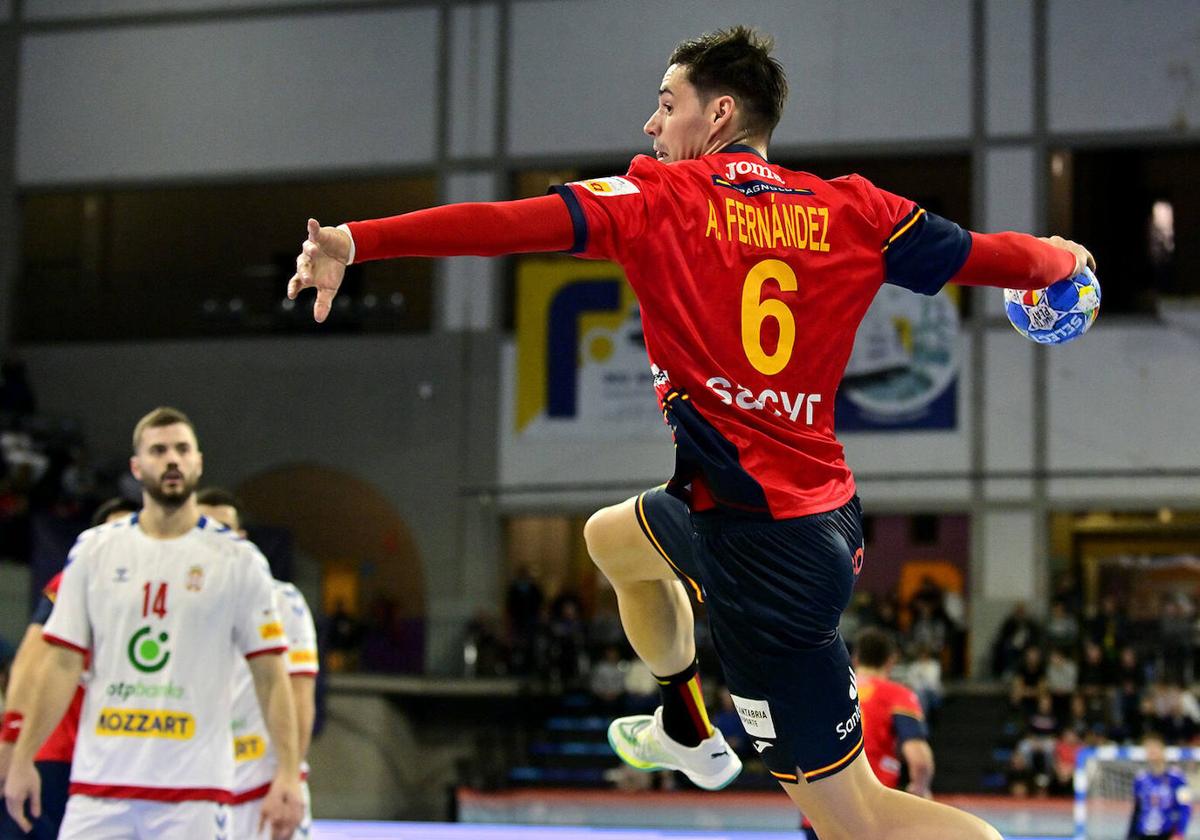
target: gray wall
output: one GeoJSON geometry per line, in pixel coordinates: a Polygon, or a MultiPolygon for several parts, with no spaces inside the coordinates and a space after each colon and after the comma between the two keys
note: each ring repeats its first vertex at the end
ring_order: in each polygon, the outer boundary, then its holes
{"type": "MultiPolygon", "coordinates": [[[[973,153],[977,227],[1045,232],[1044,160],[1060,144],[1197,142],[1200,99],[1186,82],[1197,75],[1200,5],[1190,0],[921,0],[905,3],[761,0],[741,4],[560,0],[372,4],[366,9],[278,0],[77,1],[25,0],[17,51],[0,81],[15,78],[20,108],[0,97],[0,127],[16,114],[16,149],[0,162],[0,230],[13,199],[12,170],[22,186],[249,177],[302,177],[313,170],[441,169],[444,199],[504,198],[507,172],[515,167],[618,158],[647,148],[641,132],[669,49],[680,37],[731,22],[749,22],[775,32],[794,92],[775,146],[792,154],[854,154],[933,148],[973,153]]],[[[209,447],[213,463],[248,473],[286,459],[346,457],[389,493],[419,534],[436,621],[448,625],[495,595],[498,516],[507,509],[586,509],[612,499],[612,492],[499,493],[458,500],[463,488],[564,479],[563,463],[629,490],[660,478],[671,453],[660,428],[622,447],[536,452],[514,471],[497,472],[498,341],[495,262],[462,259],[443,264],[438,291],[438,333],[427,338],[282,340],[225,343],[24,348],[48,409],[85,416],[93,441],[124,440],[127,424],[149,403],[177,398],[197,412],[199,423],[238,431],[209,447]],[[413,382],[436,379],[434,400],[414,402],[413,382]],[[459,333],[482,334],[465,362],[459,333]],[[344,429],[333,443],[322,432],[325,422],[344,429]]],[[[949,434],[847,435],[847,448],[869,502],[879,510],[966,509],[973,518],[973,629],[986,636],[1013,600],[1044,595],[1046,511],[1094,502],[1119,507],[1200,504],[1195,333],[1145,322],[1105,319],[1079,344],[1045,353],[1018,339],[1000,319],[999,293],[979,292],[980,316],[964,331],[960,429],[949,434]],[[889,472],[950,472],[939,480],[886,481],[889,472]],[[1174,476],[1146,477],[1149,467],[1174,469],[1174,476]],[[1102,470],[1112,473],[1064,477],[1063,471],[1102,470]]],[[[441,637],[430,652],[448,668],[451,644],[441,637]]]]}

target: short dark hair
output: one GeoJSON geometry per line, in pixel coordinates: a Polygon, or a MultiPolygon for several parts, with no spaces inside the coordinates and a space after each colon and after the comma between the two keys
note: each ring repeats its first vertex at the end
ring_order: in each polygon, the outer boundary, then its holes
{"type": "Polygon", "coordinates": [[[870,668],[884,668],[896,652],[895,644],[889,635],[881,629],[869,627],[861,631],[855,639],[855,655],[858,661],[859,665],[870,668]]]}
{"type": "Polygon", "coordinates": [[[221,506],[228,506],[234,508],[238,513],[240,518],[242,507],[242,502],[235,494],[224,488],[216,486],[209,486],[198,491],[196,500],[198,504],[216,507],[221,506]]]}
{"type": "Polygon", "coordinates": [[[137,453],[142,434],[147,428],[157,428],[180,424],[188,426],[195,436],[195,428],[190,418],[180,410],[170,407],[158,407],[141,418],[136,425],[132,437],[133,452],[137,453]]]}
{"type": "Polygon", "coordinates": [[[765,135],[769,137],[780,120],[788,92],[785,72],[780,62],[771,55],[774,45],[773,39],[746,26],[737,26],[702,35],[678,44],[671,55],[668,63],[686,66],[689,80],[705,102],[716,95],[733,95],[744,112],[743,126],[753,136],[765,135]]]}
{"type": "Polygon", "coordinates": [[[122,497],[114,497],[103,502],[95,511],[91,519],[91,527],[96,527],[105,524],[112,515],[119,513],[134,513],[140,510],[140,506],[122,497]]]}

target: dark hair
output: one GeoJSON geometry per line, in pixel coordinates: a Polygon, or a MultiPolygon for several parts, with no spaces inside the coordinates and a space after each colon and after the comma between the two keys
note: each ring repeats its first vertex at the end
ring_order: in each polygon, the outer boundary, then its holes
{"type": "Polygon", "coordinates": [[[689,82],[696,88],[704,102],[715,96],[727,94],[735,97],[744,113],[743,126],[752,136],[770,135],[779,122],[788,92],[785,72],[779,61],[770,55],[775,44],[772,39],[742,25],[702,35],[679,44],[671,54],[669,64],[686,65],[689,82]]]}
{"type": "Polygon", "coordinates": [[[225,506],[233,507],[240,515],[242,504],[240,499],[230,491],[215,485],[198,490],[196,500],[198,504],[216,507],[225,506]]]}
{"type": "Polygon", "coordinates": [[[855,641],[855,654],[859,665],[870,668],[884,668],[897,650],[890,636],[885,632],[877,628],[869,627],[859,633],[855,641]]]}
{"type": "Polygon", "coordinates": [[[106,523],[109,517],[117,513],[134,513],[140,510],[140,506],[122,497],[113,497],[102,503],[95,511],[91,520],[91,527],[96,527],[106,523]]]}

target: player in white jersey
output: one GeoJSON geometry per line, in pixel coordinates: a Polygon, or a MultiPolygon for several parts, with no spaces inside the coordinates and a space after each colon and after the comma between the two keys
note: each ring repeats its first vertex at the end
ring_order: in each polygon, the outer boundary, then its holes
{"type": "Polygon", "coordinates": [[[39,812],[39,778],[32,762],[35,751],[65,710],[82,670],[84,652],[92,651],[91,670],[72,767],[70,796],[60,835],[68,840],[148,840],[152,838],[226,838],[234,773],[230,740],[233,668],[239,657],[248,659],[280,763],[261,812],[277,838],[291,836],[301,816],[295,716],[281,654],[287,650],[266,561],[252,545],[200,515],[193,492],[202,472],[202,459],[191,422],[175,409],[158,409],[143,418],[134,430],[131,472],[143,485],[143,510],[135,517],[85,531],[70,553],[53,612],[42,633],[54,652],[36,673],[35,701],[26,709],[4,793],[9,812],[21,825],[39,812]]]}
{"type": "MultiPolygon", "coordinates": [[[[247,666],[240,663],[235,672],[233,718],[233,744],[235,760],[235,777],[230,840],[258,840],[260,808],[276,769],[277,761],[254,691],[252,676],[247,666]]],[[[304,816],[294,837],[307,837],[311,827],[311,798],[307,782],[309,768],[304,759],[310,742],[315,714],[315,681],[318,671],[317,635],[312,615],[304,596],[292,583],[274,580],[275,602],[288,642],[286,665],[296,712],[304,810],[304,816]]],[[[239,501],[231,492],[209,486],[196,493],[201,512],[244,538],[239,501]]]]}

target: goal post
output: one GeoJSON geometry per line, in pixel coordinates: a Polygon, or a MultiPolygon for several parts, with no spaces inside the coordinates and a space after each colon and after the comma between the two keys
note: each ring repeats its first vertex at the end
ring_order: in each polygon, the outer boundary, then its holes
{"type": "MultiPolygon", "coordinates": [[[[1133,783],[1137,773],[1148,767],[1145,747],[1106,745],[1082,748],[1077,755],[1074,777],[1074,840],[1122,840],[1126,838],[1133,809],[1133,783]]],[[[1169,746],[1164,749],[1167,766],[1183,771],[1192,790],[1200,790],[1200,748],[1169,746]]],[[[1194,818],[1189,825],[1187,839],[1200,838],[1200,820],[1194,818]]]]}

